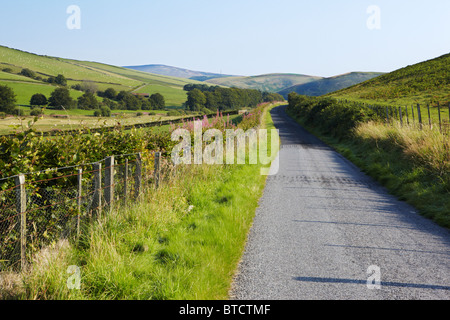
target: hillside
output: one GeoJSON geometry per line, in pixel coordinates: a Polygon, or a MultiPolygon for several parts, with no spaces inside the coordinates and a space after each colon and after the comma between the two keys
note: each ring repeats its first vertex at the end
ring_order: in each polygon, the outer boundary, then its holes
{"type": "Polygon", "coordinates": [[[310,82],[321,79],[321,77],[297,74],[289,74],[277,73],[275,74],[269,74],[256,76],[244,77],[232,77],[212,79],[205,81],[208,83],[230,87],[236,87],[246,89],[257,89],[263,91],[273,92],[277,92],[281,90],[295,85],[302,84],[310,82]]]}
{"type": "Polygon", "coordinates": [[[371,101],[384,102],[392,104],[435,104],[438,102],[442,104],[448,104],[450,101],[450,53],[440,57],[405,67],[387,74],[333,93],[329,96],[369,102],[371,101]]]}
{"type": "Polygon", "coordinates": [[[282,90],[278,92],[286,98],[289,93],[294,92],[304,95],[313,96],[319,96],[323,95],[339,90],[343,89],[376,77],[382,75],[382,73],[366,72],[353,72],[345,74],[336,76],[328,78],[319,79],[319,80],[303,84],[293,86],[282,90]]]}
{"type": "Polygon", "coordinates": [[[197,71],[189,70],[187,69],[157,64],[149,64],[151,65],[131,66],[125,66],[124,68],[155,74],[168,76],[189,79],[194,80],[203,81],[215,78],[230,77],[233,75],[226,75],[214,73],[197,71]]]}
{"type": "MultiPolygon", "coordinates": [[[[159,75],[94,62],[80,61],[39,55],[5,47],[0,45],[0,85],[7,85],[13,88],[17,96],[17,103],[27,105],[32,95],[36,93],[42,93],[48,97],[55,87],[45,81],[51,76],[55,77],[59,74],[63,74],[68,79],[67,84],[69,88],[73,85],[83,83],[88,83],[95,86],[99,90],[104,90],[110,87],[118,91],[136,91],[152,94],[158,92],[164,92],[167,105],[180,106],[186,99],[186,93],[182,88],[189,83],[200,83],[196,81],[159,75]],[[25,68],[29,69],[37,75],[34,79],[20,75],[21,70],[25,68]]],[[[71,89],[71,94],[74,99],[83,94],[81,91],[71,89]]]]}

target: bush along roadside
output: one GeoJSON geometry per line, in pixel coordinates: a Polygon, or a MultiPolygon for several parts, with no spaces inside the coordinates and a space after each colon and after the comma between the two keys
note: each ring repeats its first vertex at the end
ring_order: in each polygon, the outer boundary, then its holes
{"type": "Polygon", "coordinates": [[[310,97],[291,94],[286,112],[299,123],[357,165],[366,173],[371,176],[401,200],[405,201],[415,207],[424,216],[433,220],[442,226],[450,229],[450,140],[448,135],[440,133],[438,128],[433,129],[427,128],[420,129],[394,123],[386,125],[384,117],[379,113],[368,107],[354,103],[342,102],[332,98],[310,97]]]}
{"type": "MultiPolygon", "coordinates": [[[[227,299],[232,280],[242,254],[258,203],[264,189],[265,177],[261,175],[261,165],[204,165],[178,165],[157,190],[148,190],[139,201],[126,208],[120,208],[103,217],[91,226],[88,233],[75,243],[63,243],[55,248],[50,248],[29,273],[24,274],[22,289],[17,289],[16,297],[28,299],[84,299],[105,300],[117,299],[198,300],[227,299]],[[67,287],[75,276],[79,277],[78,287],[67,287]],[[79,272],[71,275],[68,271],[71,266],[79,272]]],[[[271,123],[270,115],[262,105],[259,111],[243,117],[243,126],[262,121],[263,126],[271,123]]]]}

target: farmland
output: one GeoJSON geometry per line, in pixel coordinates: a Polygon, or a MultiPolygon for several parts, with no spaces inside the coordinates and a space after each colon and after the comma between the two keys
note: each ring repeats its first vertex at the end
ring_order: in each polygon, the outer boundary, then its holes
{"type": "Polygon", "coordinates": [[[72,98],[77,99],[83,92],[71,89],[73,85],[86,83],[94,85],[96,89],[101,90],[112,88],[118,92],[121,91],[145,93],[151,94],[160,92],[167,97],[167,105],[180,107],[186,99],[186,94],[183,90],[184,85],[191,83],[200,83],[196,81],[151,74],[95,62],[81,61],[38,55],[0,46],[0,70],[8,70],[0,72],[0,85],[7,85],[13,88],[17,96],[17,105],[28,105],[32,94],[41,93],[47,96],[56,88],[45,81],[50,77],[62,74],[67,78],[67,85],[70,90],[72,98]],[[36,74],[36,79],[20,75],[21,70],[27,68],[36,74]]]}

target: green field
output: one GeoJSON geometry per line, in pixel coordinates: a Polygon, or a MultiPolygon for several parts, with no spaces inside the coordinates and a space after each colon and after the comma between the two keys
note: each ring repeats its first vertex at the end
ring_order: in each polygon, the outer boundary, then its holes
{"type": "Polygon", "coordinates": [[[187,98],[187,93],[174,86],[166,86],[158,84],[151,84],[144,86],[135,91],[137,93],[146,93],[150,94],[159,93],[163,95],[165,99],[166,106],[180,106],[180,101],[186,102],[187,98]]]}
{"type": "Polygon", "coordinates": [[[394,71],[345,89],[331,93],[329,96],[341,99],[345,99],[370,103],[386,103],[401,106],[420,104],[424,106],[428,104],[434,106],[438,103],[442,105],[448,106],[450,102],[450,53],[442,56],[394,71]]]}
{"type": "MultiPolygon", "coordinates": [[[[56,87],[48,84],[37,82],[24,82],[8,81],[0,80],[0,85],[6,85],[14,90],[14,92],[16,95],[16,103],[19,105],[29,105],[31,97],[35,94],[39,93],[43,94],[48,98],[53,91],[54,91],[56,87]]],[[[75,99],[82,95],[82,92],[71,89],[69,89],[72,98],[75,99]]]]}
{"type": "MultiPolygon", "coordinates": [[[[0,80],[0,85],[7,85],[13,88],[17,96],[17,104],[28,105],[32,94],[41,93],[49,97],[51,92],[57,87],[42,81],[51,76],[64,75],[68,83],[68,87],[85,82],[89,82],[96,86],[97,90],[104,90],[108,88],[113,88],[117,91],[134,91],[153,94],[157,92],[165,95],[167,106],[181,106],[186,100],[186,93],[182,90],[187,83],[201,83],[197,81],[152,74],[95,62],[81,61],[36,55],[35,54],[0,46],[0,80]],[[18,74],[24,68],[30,69],[38,76],[43,80],[35,80],[18,74]],[[7,68],[11,69],[10,73],[1,71],[7,68]]],[[[79,91],[71,90],[72,97],[76,98],[83,93],[79,91]]]]}

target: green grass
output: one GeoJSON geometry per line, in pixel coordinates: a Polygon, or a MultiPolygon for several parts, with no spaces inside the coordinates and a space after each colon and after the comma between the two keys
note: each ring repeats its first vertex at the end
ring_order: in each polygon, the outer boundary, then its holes
{"type": "MultiPolygon", "coordinates": [[[[57,87],[51,85],[37,82],[36,83],[28,82],[20,82],[0,80],[0,85],[6,85],[14,90],[14,92],[16,95],[16,103],[20,105],[29,105],[31,97],[36,93],[40,93],[44,94],[48,99],[51,94],[57,87]]],[[[71,98],[76,99],[83,94],[82,92],[70,89],[71,98]]]]}
{"type": "MultiPolygon", "coordinates": [[[[42,81],[37,81],[23,76],[17,75],[23,68],[27,68],[35,72],[36,76],[40,76],[44,79],[61,74],[67,78],[69,87],[73,85],[88,81],[93,82],[97,86],[98,90],[104,90],[108,88],[114,88],[117,92],[122,91],[132,91],[144,87],[138,91],[143,92],[152,91],[157,88],[162,94],[166,93],[166,100],[168,105],[179,106],[186,101],[186,92],[183,91],[183,87],[189,83],[201,83],[197,81],[191,80],[152,74],[96,62],[81,61],[38,55],[35,54],[0,46],[0,70],[7,68],[11,68],[13,73],[0,72],[0,84],[9,86],[13,88],[17,96],[18,104],[28,104],[32,95],[36,93],[42,93],[49,97],[51,92],[56,88],[42,81]],[[34,88],[31,83],[35,83],[34,88]]],[[[72,90],[74,96],[77,97],[83,93],[72,90]]]]}
{"type": "Polygon", "coordinates": [[[415,105],[418,103],[424,105],[428,104],[435,105],[439,102],[442,105],[448,106],[450,102],[450,96],[449,92],[450,86],[450,53],[442,56],[394,71],[345,89],[331,93],[331,97],[364,101],[369,102],[373,101],[382,102],[399,105],[415,105]]]}
{"type": "Polygon", "coordinates": [[[156,84],[153,84],[144,86],[135,92],[140,93],[147,93],[151,95],[155,93],[159,93],[163,95],[165,99],[166,106],[177,106],[177,107],[181,106],[183,102],[187,101],[187,92],[175,87],[171,86],[167,86],[156,84]]]}
{"type": "MultiPolygon", "coordinates": [[[[77,244],[66,244],[48,255],[33,267],[32,272],[24,274],[22,290],[17,291],[16,297],[26,299],[67,299],[110,300],[114,299],[199,300],[227,299],[233,278],[244,249],[248,234],[265,182],[265,177],[260,175],[260,165],[193,165],[177,167],[176,173],[165,181],[157,191],[148,190],[140,201],[127,208],[117,209],[90,226],[77,244]],[[67,269],[71,264],[81,268],[81,290],[69,290],[66,285],[68,277],[67,269]]],[[[274,128],[268,111],[263,117],[268,128],[274,128]]]]}

